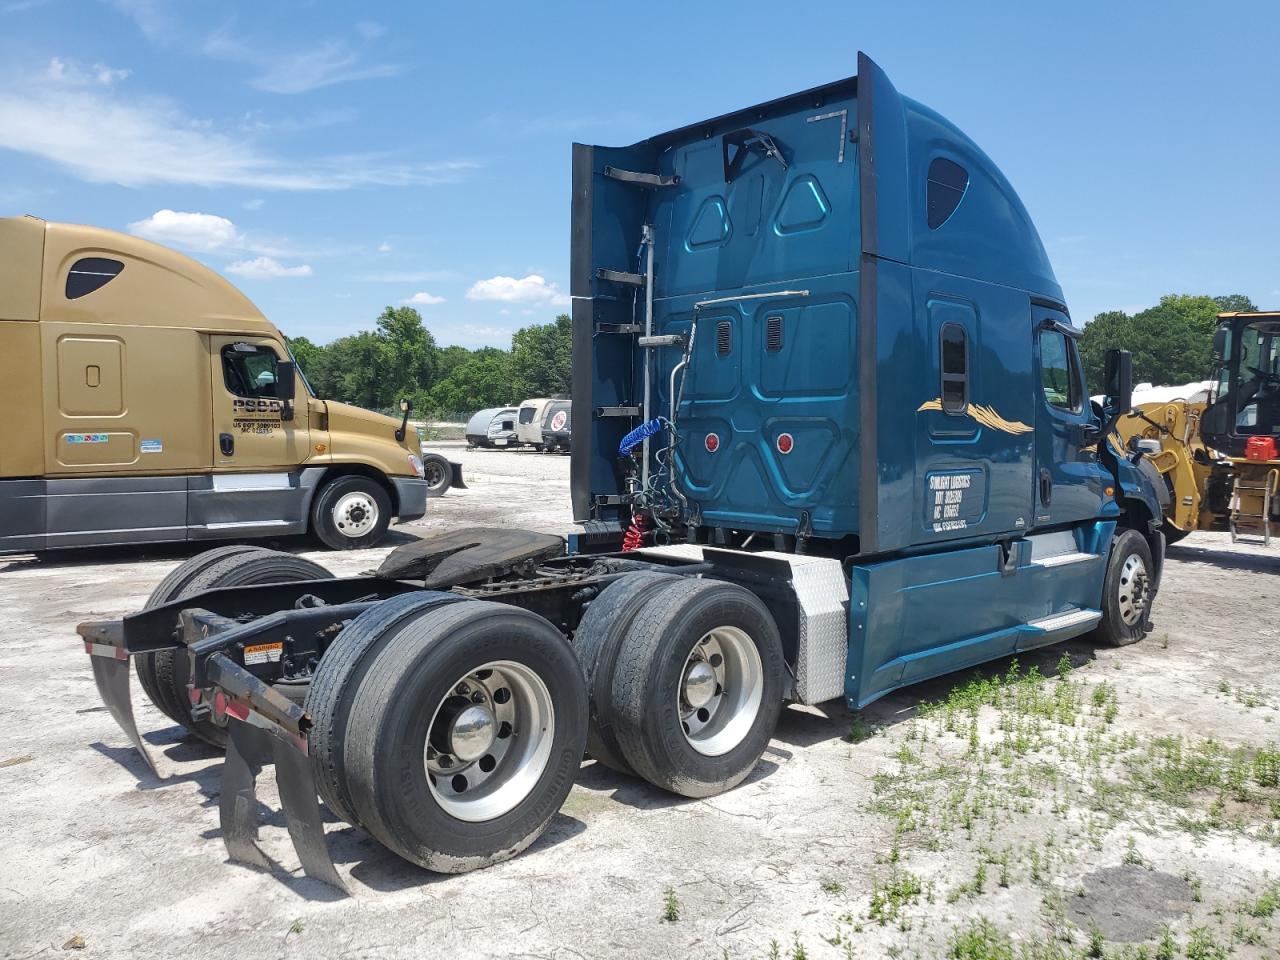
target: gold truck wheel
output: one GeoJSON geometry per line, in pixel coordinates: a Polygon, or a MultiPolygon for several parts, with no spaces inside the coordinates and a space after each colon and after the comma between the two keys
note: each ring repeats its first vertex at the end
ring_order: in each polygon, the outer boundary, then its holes
{"type": "Polygon", "coordinates": [[[316,496],[312,509],[312,528],[317,537],[327,546],[335,550],[348,550],[372,547],[381,540],[389,525],[392,513],[390,496],[381,484],[364,476],[348,475],[339,477],[327,483],[316,496]]]}

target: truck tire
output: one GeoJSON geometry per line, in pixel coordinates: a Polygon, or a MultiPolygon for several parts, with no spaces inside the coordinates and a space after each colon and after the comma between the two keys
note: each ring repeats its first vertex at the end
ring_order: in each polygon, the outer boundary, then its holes
{"type": "Polygon", "coordinates": [[[308,734],[308,746],[319,794],[329,807],[345,821],[360,826],[347,787],[343,754],[351,701],[359,684],[378,649],[393,639],[406,623],[427,610],[463,598],[448,592],[422,591],[390,598],[361,614],[344,629],[323,654],[306,695],[305,708],[312,717],[312,726],[308,734]]]}
{"type": "Polygon", "coordinates": [[[1153,598],[1154,569],[1150,548],[1145,538],[1137,530],[1125,529],[1119,532],[1112,546],[1104,582],[1101,608],[1102,618],[1093,633],[1094,637],[1110,645],[1119,647],[1140,641],[1147,632],[1149,608],[1153,598]]]}
{"type": "Polygon", "coordinates": [[[574,647],[586,675],[590,715],[586,746],[587,753],[600,764],[622,773],[634,773],[623,756],[616,737],[611,690],[620,648],[634,618],[656,590],[668,583],[682,579],[679,575],[657,572],[643,572],[628,575],[607,586],[587,607],[573,638],[574,647]]]}
{"type": "Polygon", "coordinates": [[[784,661],[778,628],[762,601],[745,588],[723,581],[685,579],[658,590],[635,616],[619,651],[612,687],[612,707],[617,721],[616,736],[623,755],[634,771],[657,786],[687,797],[706,797],[729,790],[747,777],[759,760],[775,728],[782,707],[784,661]]]}
{"type": "Polygon", "coordinates": [[[422,455],[422,460],[424,471],[424,478],[427,483],[427,496],[432,497],[441,497],[450,489],[452,477],[452,466],[446,458],[438,454],[431,453],[422,455]]]}
{"type": "MultiPolygon", "coordinates": [[[[148,603],[150,607],[215,588],[333,578],[332,573],[316,563],[293,555],[258,547],[224,547],[193,558],[161,582],[161,588],[173,578],[163,600],[157,598],[159,586],[148,603]],[[190,564],[185,574],[179,575],[190,564]]],[[[224,729],[209,719],[193,719],[187,686],[189,679],[189,660],[174,650],[162,650],[148,657],[149,664],[138,664],[139,679],[152,702],[173,721],[186,727],[193,736],[217,747],[225,747],[226,734],[224,729]],[[144,672],[150,673],[149,679],[143,679],[144,672]]]]}
{"type": "Polygon", "coordinates": [[[314,499],[311,514],[312,530],[325,545],[334,550],[348,550],[372,547],[382,539],[391,521],[391,498],[381,484],[367,477],[356,475],[344,475],[336,478],[324,485],[314,499]]]}
{"type": "MultiPolygon", "coordinates": [[[[184,561],[161,580],[143,606],[144,610],[155,608],[180,597],[188,582],[208,567],[227,557],[250,553],[266,549],[258,546],[237,544],[217,548],[205,551],[184,561]]],[[[148,699],[172,719],[180,723],[184,722],[175,716],[179,708],[171,692],[159,682],[156,670],[156,654],[141,654],[133,658],[136,675],[148,699]]]]}
{"type": "Polygon", "coordinates": [[[582,760],[588,711],[584,677],[571,647],[549,621],[526,610],[495,602],[474,601],[431,609],[409,622],[372,662],[351,706],[346,738],[345,761],[348,785],[360,823],[384,845],[409,861],[437,872],[457,873],[497,863],[521,852],[542,834],[568,794],[582,760]]]}

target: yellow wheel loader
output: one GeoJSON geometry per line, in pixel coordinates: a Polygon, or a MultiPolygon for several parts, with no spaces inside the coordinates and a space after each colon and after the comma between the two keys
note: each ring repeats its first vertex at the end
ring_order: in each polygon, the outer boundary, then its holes
{"type": "Polygon", "coordinates": [[[1267,546],[1280,528],[1280,312],[1221,314],[1214,339],[1215,374],[1210,390],[1168,400],[1138,403],[1132,413],[1118,422],[1116,429],[1127,446],[1141,449],[1166,482],[1170,495],[1165,511],[1165,539],[1172,544],[1195,530],[1229,531],[1234,541],[1243,537],[1260,539],[1267,546]]]}

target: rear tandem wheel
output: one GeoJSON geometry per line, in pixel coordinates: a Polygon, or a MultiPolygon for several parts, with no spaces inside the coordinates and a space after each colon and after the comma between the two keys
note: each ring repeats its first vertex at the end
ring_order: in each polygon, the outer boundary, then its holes
{"type": "Polygon", "coordinates": [[[320,793],[335,810],[405,859],[436,872],[462,872],[502,861],[522,851],[542,834],[570,791],[583,755],[587,724],[587,695],[580,665],[560,631],[544,618],[518,607],[486,601],[447,602],[418,595],[392,599],[363,615],[339,637],[321,662],[321,672],[345,673],[343,682],[315,680],[306,708],[317,718],[309,739],[320,793]],[[352,641],[345,668],[326,665],[352,641]]]}
{"type": "MultiPolygon", "coordinates": [[[[332,578],[332,573],[314,562],[292,555],[255,546],[233,545],[207,551],[187,560],[165,577],[152,593],[144,607],[149,609],[214,588],[332,578]]],[[[175,650],[163,650],[134,657],[135,669],[141,685],[151,702],[173,721],[186,727],[192,735],[216,747],[226,747],[226,730],[208,718],[196,720],[192,717],[187,685],[189,678],[189,662],[175,650]]]]}

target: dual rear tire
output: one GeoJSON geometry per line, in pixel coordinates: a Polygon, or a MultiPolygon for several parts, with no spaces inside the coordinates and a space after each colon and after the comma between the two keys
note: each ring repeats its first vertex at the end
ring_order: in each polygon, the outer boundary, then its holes
{"type": "Polygon", "coordinates": [[[756,766],[774,731],[782,708],[785,667],[778,627],[761,599],[737,584],[643,572],[619,579],[590,604],[574,640],[587,675],[591,698],[588,749],[596,760],[614,769],[634,773],[664,789],[688,797],[706,797],[729,790],[743,781],[756,766]]]}
{"type": "Polygon", "coordinates": [[[420,593],[389,599],[352,622],[321,660],[305,706],[315,719],[308,739],[319,792],[331,808],[405,859],[436,872],[461,872],[499,862],[519,853],[541,836],[569,793],[583,755],[587,725],[587,697],[582,673],[573,651],[559,631],[541,616],[509,605],[461,599],[451,594],[420,593]]]}
{"type": "MultiPolygon", "coordinates": [[[[150,609],[209,590],[228,587],[332,578],[332,573],[321,566],[304,558],[256,546],[232,545],[209,550],[187,560],[166,576],[152,593],[143,609],[150,609]]],[[[135,670],[141,685],[151,702],[174,722],[183,726],[196,738],[216,747],[225,748],[227,731],[210,719],[193,719],[187,685],[190,678],[190,666],[184,651],[163,650],[158,653],[135,656],[135,670]]]]}

